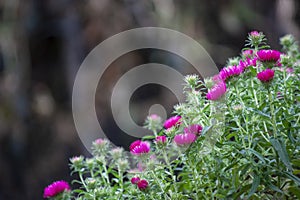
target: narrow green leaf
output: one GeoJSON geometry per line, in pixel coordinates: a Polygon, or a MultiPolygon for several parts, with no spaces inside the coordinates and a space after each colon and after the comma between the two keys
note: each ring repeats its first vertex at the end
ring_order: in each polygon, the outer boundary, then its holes
{"type": "Polygon", "coordinates": [[[155,138],[155,136],[153,135],[147,135],[143,137],[142,140],[150,140],[155,138]]]}
{"type": "Polygon", "coordinates": [[[201,135],[203,136],[213,127],[211,126],[205,126],[201,132],[201,135]]]}
{"type": "Polygon", "coordinates": [[[274,185],[270,182],[268,182],[267,185],[271,190],[278,192],[283,194],[284,192],[278,188],[278,187],[274,185]]]}
{"type": "Polygon", "coordinates": [[[300,185],[300,178],[294,175],[289,172],[284,172],[285,175],[292,180],[295,181],[296,184],[300,185]]]}
{"type": "Polygon", "coordinates": [[[270,141],[272,145],[277,152],[281,160],[285,165],[288,169],[292,171],[292,167],[288,156],[284,142],[281,141],[276,138],[270,138],[270,141]]]}
{"type": "Polygon", "coordinates": [[[258,152],[252,149],[248,149],[248,151],[255,155],[255,156],[265,164],[266,162],[263,156],[258,152]]]}
{"type": "Polygon", "coordinates": [[[256,192],[258,187],[260,183],[260,177],[256,174],[254,174],[254,177],[253,182],[251,186],[251,188],[249,192],[248,197],[249,198],[256,192]]]}

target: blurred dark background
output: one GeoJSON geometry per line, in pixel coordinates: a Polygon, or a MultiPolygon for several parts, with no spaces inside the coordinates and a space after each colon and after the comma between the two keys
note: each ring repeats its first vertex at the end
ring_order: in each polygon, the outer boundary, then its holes
{"type": "MultiPolygon", "coordinates": [[[[68,181],[72,179],[68,165],[70,157],[81,154],[89,155],[77,135],[72,118],[71,103],[72,88],[75,75],[81,63],[85,57],[94,47],[107,38],[122,31],[138,27],[151,26],[157,26],[169,28],[183,32],[201,43],[209,53],[219,68],[225,65],[227,58],[238,55],[243,46],[248,32],[254,30],[258,30],[265,33],[272,48],[279,49],[278,41],[280,36],[291,32],[298,41],[300,36],[300,0],[184,0],[36,0],[1,0],[0,5],[0,188],[0,200],[27,200],[42,199],[43,188],[53,181],[63,179],[68,181]]],[[[171,65],[185,73],[193,73],[192,67],[182,68],[183,61],[167,53],[148,49],[134,52],[125,55],[116,60],[105,73],[98,87],[99,91],[96,95],[97,113],[106,131],[115,135],[122,134],[113,121],[109,105],[109,100],[113,86],[120,77],[127,71],[137,65],[154,61],[171,65]]],[[[169,116],[176,99],[164,88],[158,88],[154,85],[140,88],[132,97],[132,101],[138,105],[137,109],[144,110],[154,103],[159,102],[166,106],[169,116]]],[[[142,123],[146,112],[133,117],[137,123],[142,123]]]]}

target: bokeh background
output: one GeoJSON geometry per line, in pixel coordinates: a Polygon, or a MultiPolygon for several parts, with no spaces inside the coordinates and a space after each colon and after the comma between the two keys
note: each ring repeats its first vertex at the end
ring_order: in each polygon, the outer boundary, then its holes
{"type": "MultiPolygon", "coordinates": [[[[227,58],[239,55],[249,31],[256,30],[264,32],[272,48],[279,49],[279,37],[289,33],[293,34],[298,41],[300,37],[300,0],[294,0],[109,0],[0,0],[0,200],[27,200],[42,199],[43,188],[53,181],[63,179],[69,181],[77,177],[70,176],[69,163],[69,158],[76,155],[90,156],[77,135],[72,117],[71,100],[73,82],[77,71],[84,58],[94,47],[107,38],[122,31],[138,27],[157,26],[169,28],[183,32],[201,43],[209,53],[219,68],[226,64],[227,58]]],[[[99,82],[96,98],[97,115],[106,132],[111,133],[114,144],[121,145],[121,139],[125,147],[134,139],[126,137],[115,124],[111,114],[110,105],[110,97],[114,84],[123,74],[133,67],[144,63],[155,62],[166,64],[177,69],[184,74],[193,73],[193,69],[183,60],[166,52],[150,49],[132,52],[122,56],[112,63],[99,82]]],[[[168,116],[171,116],[172,106],[177,101],[167,88],[163,88],[156,85],[146,85],[136,91],[132,97],[131,115],[138,124],[142,124],[150,105],[154,103],[159,103],[165,106],[168,116]]]]}

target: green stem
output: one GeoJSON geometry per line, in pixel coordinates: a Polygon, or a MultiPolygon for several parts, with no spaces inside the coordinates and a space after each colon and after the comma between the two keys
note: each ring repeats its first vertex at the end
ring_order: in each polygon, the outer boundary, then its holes
{"type": "Polygon", "coordinates": [[[252,91],[254,98],[256,107],[258,107],[258,101],[256,93],[254,89],[254,86],[253,79],[251,79],[251,85],[252,91]]]}
{"type": "Polygon", "coordinates": [[[169,160],[165,150],[163,150],[163,156],[166,163],[171,174],[174,186],[175,191],[177,194],[177,189],[176,178],[174,174],[174,172],[172,168],[169,160]]]}
{"type": "Polygon", "coordinates": [[[272,95],[269,86],[268,88],[268,95],[270,106],[271,115],[273,130],[275,139],[276,137],[277,139],[277,133],[276,122],[276,118],[274,110],[274,107],[272,99],[272,95]]]}
{"type": "Polygon", "coordinates": [[[82,183],[87,192],[88,192],[88,188],[83,178],[82,174],[83,173],[79,171],[79,176],[80,180],[82,183]]]}
{"type": "Polygon", "coordinates": [[[151,171],[152,174],[155,180],[156,184],[157,184],[164,195],[164,199],[172,199],[165,193],[167,192],[163,189],[161,184],[160,183],[160,182],[157,177],[155,173],[153,172],[155,171],[151,171]]]}

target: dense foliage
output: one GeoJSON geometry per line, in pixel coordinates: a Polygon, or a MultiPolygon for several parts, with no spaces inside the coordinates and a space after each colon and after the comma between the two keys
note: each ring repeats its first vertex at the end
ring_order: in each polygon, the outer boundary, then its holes
{"type": "Polygon", "coordinates": [[[298,46],[291,34],[281,38],[282,51],[269,50],[263,33],[254,31],[249,34],[246,46],[239,57],[229,59],[227,65],[214,77],[203,82],[195,75],[185,76],[185,88],[186,102],[175,106],[174,111],[175,117],[169,119],[163,124],[159,116],[152,115],[147,118],[145,127],[153,131],[153,136],[147,136],[140,141],[136,141],[129,147],[134,160],[134,167],[130,166],[131,159],[122,148],[112,148],[110,143],[104,139],[98,139],[93,143],[93,158],[75,157],[71,159],[71,172],[79,174],[80,179],[75,181],[81,188],[71,191],[67,190],[52,197],[58,199],[197,199],[300,199],[300,140],[299,129],[300,109],[299,105],[300,101],[299,88],[300,54],[298,46]]]}

